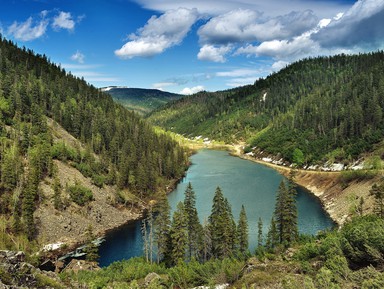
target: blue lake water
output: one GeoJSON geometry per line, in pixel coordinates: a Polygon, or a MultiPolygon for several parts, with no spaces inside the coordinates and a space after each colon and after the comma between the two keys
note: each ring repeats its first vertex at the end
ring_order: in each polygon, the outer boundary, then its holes
{"type": "MultiPolygon", "coordinates": [[[[169,194],[168,199],[173,211],[176,207],[178,202],[184,200],[184,193],[187,185],[190,181],[196,194],[196,205],[201,222],[208,218],[211,211],[213,197],[217,186],[221,188],[225,197],[230,201],[233,214],[237,222],[242,204],[245,207],[248,219],[250,250],[254,251],[257,241],[257,223],[260,216],[263,221],[263,233],[267,233],[274,209],[277,190],[280,182],[284,177],[271,168],[263,165],[231,156],[226,151],[201,150],[190,158],[192,163],[185,177],[173,192],[169,194]]],[[[140,229],[141,221],[137,221],[126,225],[107,234],[106,241],[100,246],[100,266],[107,266],[112,262],[137,256],[143,256],[143,247],[140,229]]],[[[318,199],[312,194],[303,188],[299,187],[297,197],[299,233],[316,234],[318,231],[333,227],[333,222],[323,209],[318,199]]]]}

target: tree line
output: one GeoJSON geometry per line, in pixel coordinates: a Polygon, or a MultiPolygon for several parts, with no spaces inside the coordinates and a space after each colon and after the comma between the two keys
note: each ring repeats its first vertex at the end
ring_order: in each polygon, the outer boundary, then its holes
{"type": "MultiPolygon", "coordinates": [[[[155,261],[155,255],[157,262],[163,262],[168,266],[174,266],[182,262],[197,261],[203,263],[211,259],[238,258],[242,259],[249,255],[249,230],[256,230],[256,228],[249,228],[245,207],[242,205],[237,224],[233,216],[231,206],[220,187],[216,188],[212,203],[211,215],[201,224],[196,207],[196,195],[190,182],[186,186],[184,202],[179,202],[171,219],[170,208],[166,196],[148,211],[147,216],[142,222],[142,231],[144,243],[144,254],[147,261],[151,262],[155,261]]],[[[277,194],[275,209],[267,236],[263,237],[263,222],[259,219],[257,231],[258,235],[258,251],[263,252],[267,250],[272,251],[279,246],[287,247],[298,240],[296,197],[296,190],[292,174],[288,181],[281,181],[277,194]]]]}
{"type": "Polygon", "coordinates": [[[311,163],[333,158],[337,161],[355,161],[363,152],[370,151],[375,143],[379,142],[383,137],[384,83],[384,51],[377,51],[372,53],[353,55],[339,55],[327,57],[319,57],[300,60],[267,77],[256,80],[254,84],[228,90],[215,92],[202,92],[170,103],[154,111],[148,118],[152,123],[188,136],[196,136],[200,135],[230,143],[242,140],[247,142],[250,148],[255,146],[268,153],[281,156],[288,161],[293,161],[293,151],[298,148],[303,152],[304,162],[311,163]]]}

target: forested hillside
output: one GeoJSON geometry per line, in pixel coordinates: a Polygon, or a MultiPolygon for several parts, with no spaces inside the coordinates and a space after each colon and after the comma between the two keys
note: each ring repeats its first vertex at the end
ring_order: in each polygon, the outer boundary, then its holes
{"type": "Polygon", "coordinates": [[[351,161],[358,158],[362,153],[372,150],[374,144],[378,143],[384,136],[383,126],[384,94],[384,53],[380,51],[374,53],[354,55],[344,55],[307,59],[297,62],[266,78],[257,80],[254,84],[230,90],[211,93],[203,92],[171,103],[153,112],[149,118],[152,123],[185,135],[189,137],[200,135],[227,142],[246,141],[250,147],[256,146],[261,150],[275,155],[279,154],[287,160],[292,161],[293,150],[298,149],[303,153],[303,161],[312,163],[329,159],[351,161]]]}
{"type": "Polygon", "coordinates": [[[176,100],[182,97],[183,95],[176,94],[155,89],[128,88],[124,87],[109,87],[101,89],[112,96],[114,100],[123,105],[127,108],[136,112],[143,115],[148,113],[157,108],[173,100],[176,100]]]}
{"type": "Polygon", "coordinates": [[[0,38],[0,193],[1,247],[8,245],[4,234],[26,234],[30,241],[34,239],[39,228],[34,213],[41,204],[55,203],[56,215],[72,204],[76,204],[80,207],[94,200],[92,192],[81,184],[78,178],[73,185],[60,184],[63,178],[57,164],[66,164],[80,172],[85,177],[90,179],[94,186],[101,188],[107,185],[115,189],[119,202],[126,203],[123,192],[128,192],[141,198],[152,196],[159,190],[164,191],[169,182],[182,176],[187,164],[187,154],[177,143],[165,134],[157,134],[147,122],[113,101],[112,97],[89,85],[82,79],[77,78],[51,62],[45,55],[37,55],[30,50],[20,48],[4,38],[0,38]],[[78,139],[71,144],[57,138],[58,125],[66,130],[65,134],[78,139]],[[47,198],[41,187],[51,184],[45,178],[53,179],[52,189],[55,193],[53,200],[47,198]],[[63,194],[68,195],[69,199],[64,198],[63,194]]]}

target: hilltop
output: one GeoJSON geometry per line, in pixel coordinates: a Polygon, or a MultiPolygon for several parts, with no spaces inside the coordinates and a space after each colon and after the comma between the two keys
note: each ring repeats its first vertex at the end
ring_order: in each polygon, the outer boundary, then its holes
{"type": "Polygon", "coordinates": [[[169,103],[152,112],[147,119],[152,123],[190,138],[201,136],[230,143],[246,142],[245,152],[252,152],[261,156],[270,155],[289,163],[295,162],[302,166],[337,162],[349,165],[363,157],[374,154],[372,162],[381,158],[382,146],[380,142],[384,136],[383,110],[384,106],[384,53],[379,51],[374,53],[354,55],[342,55],[305,59],[294,63],[264,79],[259,79],[252,85],[216,92],[202,92],[169,103]]]}
{"type": "Polygon", "coordinates": [[[113,99],[127,108],[136,112],[142,115],[147,114],[153,110],[171,101],[179,99],[183,97],[183,95],[176,94],[156,89],[152,89],[134,88],[122,87],[110,86],[108,87],[101,88],[101,90],[111,95],[113,99]]]}

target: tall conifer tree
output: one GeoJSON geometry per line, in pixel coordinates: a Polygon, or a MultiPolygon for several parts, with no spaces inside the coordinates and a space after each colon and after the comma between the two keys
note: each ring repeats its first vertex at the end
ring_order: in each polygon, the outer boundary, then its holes
{"type": "Polygon", "coordinates": [[[239,222],[237,228],[238,245],[240,253],[246,253],[248,250],[249,241],[248,238],[249,238],[248,231],[248,223],[246,213],[244,206],[243,204],[242,206],[239,218],[239,222]]]}
{"type": "Polygon", "coordinates": [[[193,258],[200,259],[200,253],[202,246],[202,227],[199,221],[198,215],[196,207],[196,198],[195,193],[190,182],[189,182],[185,192],[185,197],[184,202],[185,212],[187,220],[188,240],[188,255],[189,259],[193,258]]]}
{"type": "Polygon", "coordinates": [[[186,217],[184,205],[182,202],[179,202],[177,206],[176,210],[173,215],[172,223],[170,232],[171,250],[171,262],[173,265],[177,264],[180,260],[185,260],[188,244],[187,218],[186,217]]]}

